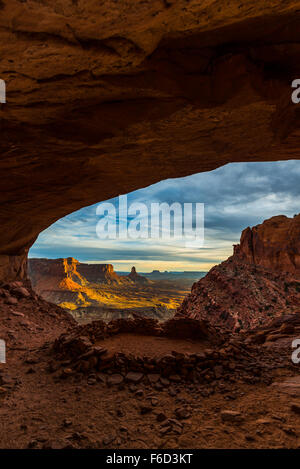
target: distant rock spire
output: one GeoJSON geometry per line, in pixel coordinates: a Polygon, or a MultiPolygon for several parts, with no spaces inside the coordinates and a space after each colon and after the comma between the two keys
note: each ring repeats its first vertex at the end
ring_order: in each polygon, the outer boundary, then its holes
{"type": "Polygon", "coordinates": [[[141,283],[149,283],[150,281],[145,277],[138,274],[135,267],[134,266],[131,268],[131,272],[128,276],[129,279],[134,282],[141,283]]]}

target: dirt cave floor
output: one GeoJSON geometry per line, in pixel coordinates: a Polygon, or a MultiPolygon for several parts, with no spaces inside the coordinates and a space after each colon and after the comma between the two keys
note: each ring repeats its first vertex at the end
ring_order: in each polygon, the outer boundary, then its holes
{"type": "MultiPolygon", "coordinates": [[[[97,381],[90,385],[86,378],[76,383],[65,380],[55,383],[51,375],[46,372],[43,363],[26,364],[19,352],[13,352],[10,358],[11,364],[5,371],[18,382],[17,388],[1,399],[0,416],[1,448],[179,448],[297,448],[300,444],[300,415],[291,410],[291,403],[296,401],[300,403],[300,393],[298,400],[280,391],[276,387],[261,385],[244,385],[226,383],[222,389],[215,388],[211,395],[204,397],[194,385],[177,384],[158,391],[147,385],[140,383],[135,391],[127,387],[110,387],[97,381]],[[221,412],[225,410],[238,412],[242,419],[233,417],[232,421],[223,421],[221,412]],[[176,421],[173,428],[165,435],[162,416],[176,421]],[[176,409],[186,409],[186,418],[178,421],[176,409]],[[149,409],[144,415],[143,409],[149,409]]],[[[281,380],[286,373],[282,372],[281,380]]]]}
{"type": "MultiPolygon", "coordinates": [[[[246,385],[236,372],[231,379],[221,379],[205,384],[178,382],[158,387],[143,381],[135,385],[124,384],[109,387],[96,372],[91,376],[79,374],[67,379],[58,379],[56,373],[49,373],[47,357],[49,344],[64,331],[75,326],[61,315],[61,310],[36,297],[19,297],[16,303],[0,295],[0,312],[1,336],[8,338],[7,363],[0,366],[0,448],[149,448],[153,449],[170,448],[298,448],[300,444],[300,383],[297,366],[291,367],[289,363],[291,339],[283,337],[268,345],[268,354],[260,354],[259,359],[268,371],[269,383],[255,381],[246,385]]],[[[122,350],[127,346],[138,354],[168,352],[176,348],[176,341],[130,334],[130,342],[127,334],[104,340],[106,348],[122,350]]],[[[186,340],[186,349],[193,352],[204,347],[186,340]]],[[[185,348],[184,339],[177,342],[179,353],[185,348]]]]}

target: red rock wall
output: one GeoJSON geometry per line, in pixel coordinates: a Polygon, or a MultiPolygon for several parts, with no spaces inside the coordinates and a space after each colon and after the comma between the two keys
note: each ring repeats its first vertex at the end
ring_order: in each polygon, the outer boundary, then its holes
{"type": "Polygon", "coordinates": [[[121,281],[119,277],[114,271],[112,265],[108,264],[87,264],[81,263],[73,258],[59,259],[29,259],[29,275],[34,289],[39,293],[47,291],[68,290],[73,290],[90,282],[93,283],[108,283],[121,281]]]}
{"type": "Polygon", "coordinates": [[[206,276],[194,284],[190,293],[184,300],[177,312],[176,317],[183,317],[201,320],[207,320],[211,324],[233,330],[245,330],[269,323],[285,314],[296,313],[300,310],[300,267],[299,263],[300,243],[300,215],[293,218],[282,216],[274,217],[255,227],[245,229],[242,234],[240,244],[234,247],[234,255],[224,262],[212,268],[206,276]]]}
{"type": "Polygon", "coordinates": [[[235,247],[235,257],[247,263],[254,264],[272,270],[280,272],[289,272],[293,274],[300,274],[300,214],[293,218],[289,218],[284,216],[277,216],[265,221],[260,225],[255,226],[252,229],[248,228],[243,231],[239,245],[235,247]]]}
{"type": "Polygon", "coordinates": [[[114,270],[113,265],[109,264],[87,264],[79,263],[77,266],[77,270],[88,282],[95,283],[101,282],[110,283],[112,282],[117,283],[121,281],[119,277],[114,270]]]}

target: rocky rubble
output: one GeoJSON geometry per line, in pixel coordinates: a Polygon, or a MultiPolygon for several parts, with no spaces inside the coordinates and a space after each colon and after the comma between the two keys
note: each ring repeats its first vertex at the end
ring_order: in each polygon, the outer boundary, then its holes
{"type": "Polygon", "coordinates": [[[268,325],[259,327],[254,330],[250,331],[246,334],[246,344],[262,344],[267,345],[271,342],[275,342],[292,337],[296,338],[300,336],[300,313],[297,314],[287,315],[281,318],[276,319],[268,325]]]}
{"type": "MultiPolygon", "coordinates": [[[[227,381],[231,382],[240,381],[253,384],[261,382],[269,383],[268,372],[272,370],[274,366],[281,367],[284,360],[287,367],[293,365],[287,361],[289,357],[279,356],[275,365],[270,362],[266,367],[267,348],[263,352],[255,339],[255,333],[250,337],[245,337],[244,343],[238,338],[219,338],[219,342],[209,342],[208,337],[198,337],[199,344],[203,343],[203,348],[197,353],[182,353],[175,350],[170,353],[157,357],[154,351],[151,356],[139,355],[109,350],[109,341],[104,339],[126,332],[130,332],[134,340],[138,326],[148,322],[142,330],[154,337],[161,336],[167,337],[172,328],[169,320],[162,328],[154,321],[140,319],[136,322],[132,320],[125,320],[115,321],[107,325],[98,321],[78,328],[70,334],[64,334],[56,340],[51,353],[54,357],[50,359],[49,372],[55,372],[55,378],[75,377],[83,374],[105,382],[108,386],[145,383],[151,385],[157,390],[184,382],[201,385],[227,381]],[[264,354],[264,363],[260,358],[264,354]]],[[[179,332],[181,323],[186,325],[184,320],[173,320],[179,332]]],[[[295,329],[288,329],[288,323],[284,323],[282,329],[288,330],[290,335],[295,333],[295,329]]],[[[191,334],[190,340],[195,340],[195,334],[191,334]]],[[[187,329],[184,336],[188,340],[187,329]]],[[[257,331],[256,336],[260,335],[262,331],[257,331]]]]}
{"type": "MultiPolygon", "coordinates": [[[[126,333],[132,333],[144,335],[159,336],[163,336],[175,338],[188,338],[202,340],[208,340],[212,343],[219,344],[223,342],[225,336],[219,333],[217,329],[212,326],[206,321],[199,321],[187,318],[183,318],[171,319],[165,322],[160,323],[155,319],[138,316],[133,319],[116,319],[109,322],[108,324],[100,320],[91,322],[84,325],[78,325],[73,329],[72,334],[75,337],[86,335],[94,342],[98,340],[102,340],[115,334],[126,333]]],[[[69,338],[68,334],[64,334],[58,339],[57,344],[63,343],[69,338]]]]}
{"type": "Polygon", "coordinates": [[[38,296],[32,289],[29,282],[14,281],[14,282],[0,284],[0,338],[6,341],[9,351],[11,347],[22,346],[33,347],[36,339],[39,334],[43,334],[47,335],[56,330],[58,333],[64,330],[68,330],[76,325],[76,322],[71,315],[59,307],[48,303],[38,296]]]}

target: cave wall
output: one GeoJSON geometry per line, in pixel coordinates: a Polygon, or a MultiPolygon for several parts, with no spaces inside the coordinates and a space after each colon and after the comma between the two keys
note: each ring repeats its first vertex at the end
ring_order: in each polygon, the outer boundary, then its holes
{"type": "Polygon", "coordinates": [[[184,176],[201,171],[207,171],[229,162],[246,161],[263,161],[299,158],[299,138],[300,106],[291,103],[291,81],[300,76],[300,2],[267,0],[263,2],[210,0],[204,2],[183,0],[122,1],[104,0],[0,0],[0,78],[5,80],[7,88],[6,104],[0,104],[1,137],[0,142],[1,193],[0,280],[25,277],[27,251],[41,231],[61,217],[84,206],[149,185],[165,178],[184,176]]]}

